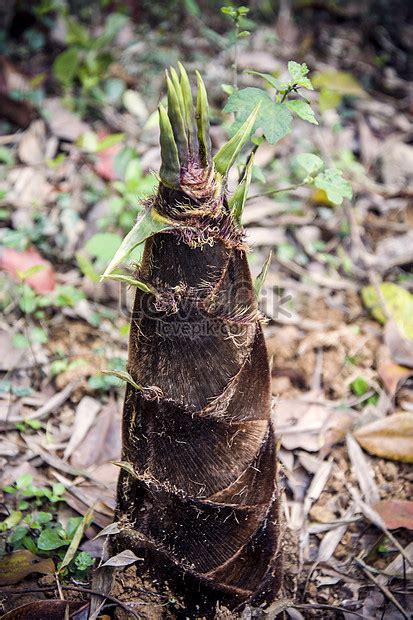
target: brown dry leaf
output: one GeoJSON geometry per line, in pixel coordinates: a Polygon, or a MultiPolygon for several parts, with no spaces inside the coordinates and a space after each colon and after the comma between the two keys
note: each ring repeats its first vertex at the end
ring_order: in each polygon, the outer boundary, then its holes
{"type": "Polygon", "coordinates": [[[386,323],[384,330],[384,340],[389,350],[391,358],[398,364],[406,367],[413,368],[413,340],[404,335],[394,320],[391,320],[386,323]]]}
{"type": "Polygon", "coordinates": [[[274,412],[274,419],[276,432],[281,438],[281,442],[284,448],[288,450],[293,450],[298,448],[302,448],[310,452],[315,452],[321,449],[324,442],[321,433],[324,424],[330,416],[331,409],[320,404],[313,404],[304,400],[292,399],[279,399],[274,412]]]}
{"type": "Polygon", "coordinates": [[[4,556],[0,559],[0,586],[15,584],[19,582],[31,573],[52,574],[55,572],[55,566],[53,561],[50,557],[45,559],[37,556],[27,550],[19,550],[4,556]]]}
{"type": "Polygon", "coordinates": [[[46,128],[43,120],[37,120],[32,122],[29,128],[23,134],[18,146],[18,154],[22,163],[35,166],[44,162],[46,154],[46,128]]]}
{"type": "Polygon", "coordinates": [[[307,393],[304,399],[279,399],[274,412],[274,422],[277,434],[281,436],[281,443],[286,450],[293,450],[300,448],[312,452],[323,451],[323,458],[328,453],[333,445],[343,439],[352,425],[356,414],[350,409],[346,410],[336,409],[315,399],[311,403],[311,393],[307,393]]]}
{"type": "Polygon", "coordinates": [[[389,270],[393,267],[408,264],[413,261],[413,230],[409,230],[407,233],[382,239],[377,243],[375,255],[377,262],[377,266],[381,272],[385,272],[389,270]]]}
{"type": "Polygon", "coordinates": [[[405,143],[394,137],[390,137],[383,145],[381,156],[382,164],[382,174],[385,185],[403,188],[408,185],[413,175],[413,147],[405,143]]]}
{"type": "Polygon", "coordinates": [[[122,567],[127,566],[134,563],[139,560],[143,560],[143,558],[138,558],[133,551],[129,550],[124,550],[116,555],[111,557],[103,564],[98,568],[102,568],[106,566],[118,567],[122,567]]]}
{"type": "Polygon", "coordinates": [[[353,433],[354,436],[363,448],[370,453],[380,457],[409,463],[413,463],[413,412],[406,412],[402,413],[396,413],[366,425],[360,428],[353,433]]]}
{"type": "Polygon", "coordinates": [[[86,469],[94,465],[99,465],[114,460],[120,460],[121,444],[121,420],[119,408],[115,400],[111,399],[103,408],[97,416],[94,424],[72,455],[71,460],[72,465],[78,468],[86,469]]]}
{"type": "Polygon", "coordinates": [[[379,492],[374,478],[374,474],[369,464],[365,455],[358,444],[350,434],[346,436],[347,444],[347,448],[353,471],[363,495],[364,500],[370,505],[377,504],[380,498],[379,492]]]}
{"type": "Polygon", "coordinates": [[[385,523],[388,529],[406,528],[407,529],[413,530],[413,501],[400,500],[394,499],[390,499],[388,500],[383,500],[375,504],[374,508],[379,514],[385,523]]]}
{"type": "Polygon", "coordinates": [[[64,459],[68,459],[74,452],[83,439],[85,438],[95,419],[102,406],[100,402],[93,398],[85,395],[76,408],[75,418],[71,436],[68,444],[64,452],[64,459]]]}
{"type": "Polygon", "coordinates": [[[11,187],[7,195],[7,199],[13,206],[21,208],[32,208],[34,204],[48,204],[52,196],[53,188],[47,180],[47,175],[44,169],[25,166],[26,167],[17,167],[11,170],[8,174],[8,181],[11,187]]]}
{"type": "Polygon", "coordinates": [[[388,393],[392,397],[394,397],[400,387],[409,377],[413,376],[413,372],[411,369],[401,366],[390,361],[384,361],[378,365],[378,373],[388,393]]]}
{"type": "Polygon", "coordinates": [[[84,133],[90,130],[89,126],[73,113],[67,109],[63,107],[59,98],[48,98],[43,105],[46,114],[47,121],[53,134],[62,140],[66,140],[72,142],[76,140],[84,133]]]}

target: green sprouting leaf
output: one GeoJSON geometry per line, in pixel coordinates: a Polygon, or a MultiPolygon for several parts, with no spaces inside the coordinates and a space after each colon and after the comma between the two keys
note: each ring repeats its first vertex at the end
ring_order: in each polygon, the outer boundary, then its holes
{"type": "Polygon", "coordinates": [[[359,376],[354,379],[350,385],[350,387],[353,393],[358,396],[362,396],[368,392],[369,390],[369,384],[363,377],[359,376]]]}
{"type": "Polygon", "coordinates": [[[169,230],[174,227],[173,222],[162,216],[153,208],[143,213],[132,229],[124,239],[121,245],[110,262],[104,273],[101,277],[101,280],[109,276],[119,264],[123,262],[131,253],[136,247],[143,243],[149,238],[157,233],[169,230]]]}
{"type": "Polygon", "coordinates": [[[329,200],[336,205],[341,205],[344,198],[351,199],[353,194],[351,184],[347,180],[343,178],[341,171],[334,169],[327,169],[323,172],[319,173],[315,179],[315,185],[316,187],[325,191],[329,200]]]}
{"type": "Polygon", "coordinates": [[[237,14],[237,10],[230,6],[225,6],[220,9],[222,13],[229,16],[233,18],[236,18],[237,14]]]}
{"type": "Polygon", "coordinates": [[[122,242],[122,238],[118,234],[106,232],[108,233],[97,233],[90,238],[86,243],[85,248],[90,255],[102,262],[108,262],[118,249],[122,242]]]}
{"type": "Polygon", "coordinates": [[[220,174],[226,176],[244,145],[250,137],[259,110],[260,104],[258,104],[232,138],[225,144],[224,144],[214,157],[214,161],[215,167],[220,174]]]}
{"type": "Polygon", "coordinates": [[[140,281],[126,274],[113,273],[106,278],[111,279],[117,281],[123,282],[128,285],[133,286],[141,290],[146,293],[156,294],[155,289],[140,281]]]}
{"type": "Polygon", "coordinates": [[[286,104],[289,109],[302,119],[318,126],[318,122],[316,118],[313,110],[309,104],[305,101],[301,99],[293,100],[286,101],[286,104]]]}
{"type": "Polygon", "coordinates": [[[303,153],[298,155],[296,159],[298,163],[305,171],[309,175],[313,175],[318,172],[322,168],[324,164],[321,158],[311,153],[303,153]]]}
{"type": "Polygon", "coordinates": [[[31,474],[22,474],[16,481],[15,485],[18,490],[27,489],[27,488],[31,488],[33,482],[33,478],[31,474]]]}
{"type": "Polygon", "coordinates": [[[309,72],[309,70],[306,63],[298,63],[294,61],[288,61],[288,71],[291,77],[291,83],[301,86],[310,90],[313,90],[314,88],[312,83],[308,77],[306,77],[309,72]]]}
{"type": "Polygon", "coordinates": [[[350,73],[332,70],[328,70],[324,72],[316,73],[313,77],[313,82],[315,87],[319,89],[326,88],[334,92],[343,96],[349,95],[362,97],[366,95],[365,91],[360,84],[350,73]]]}
{"type": "Polygon", "coordinates": [[[128,372],[124,371],[116,370],[102,370],[102,373],[105,374],[113,376],[123,381],[128,383],[138,391],[142,391],[144,388],[136,383],[128,372]]]}
{"type": "Polygon", "coordinates": [[[389,282],[385,282],[378,285],[382,299],[380,299],[375,287],[371,285],[364,287],[361,291],[361,296],[364,304],[369,310],[374,318],[379,322],[383,324],[387,321],[386,312],[393,319],[401,330],[408,338],[413,340],[413,295],[407,290],[396,284],[389,282]]]}
{"type": "Polygon", "coordinates": [[[254,282],[254,287],[257,300],[259,297],[268,272],[272,257],[272,252],[271,250],[260,272],[254,282]]]}
{"type": "Polygon", "coordinates": [[[196,71],[198,89],[196,103],[196,115],[199,149],[201,160],[204,165],[209,165],[211,158],[211,142],[209,130],[210,125],[209,122],[209,107],[206,89],[202,77],[198,71],[196,71]]]}
{"type": "Polygon", "coordinates": [[[93,513],[92,509],[89,509],[81,521],[73,535],[72,539],[64,557],[58,572],[60,573],[73,559],[77,551],[80,544],[85,531],[91,523],[92,519],[93,513]]]}
{"type": "Polygon", "coordinates": [[[57,56],[53,64],[53,73],[57,80],[66,86],[70,86],[74,80],[79,68],[80,62],[80,58],[78,50],[74,47],[69,47],[69,48],[57,56]]]}
{"type": "Polygon", "coordinates": [[[133,477],[136,478],[138,477],[133,466],[131,462],[125,461],[111,461],[112,464],[124,470],[133,477]]]}
{"type": "Polygon", "coordinates": [[[274,103],[270,96],[264,90],[253,87],[248,87],[234,93],[229,98],[224,110],[226,112],[235,112],[238,124],[245,121],[258,104],[261,104],[254,124],[253,131],[259,128],[262,129],[267,140],[270,144],[274,144],[291,131],[292,114],[286,105],[282,103],[274,103]]]}
{"type": "Polygon", "coordinates": [[[56,528],[47,528],[42,531],[37,541],[37,545],[40,550],[45,551],[50,551],[67,545],[68,541],[62,538],[59,532],[56,528]]]}
{"type": "Polygon", "coordinates": [[[177,146],[175,140],[172,126],[168,114],[164,108],[160,103],[159,110],[160,142],[161,150],[161,162],[160,177],[165,184],[175,188],[179,185],[180,171],[180,165],[177,146]]]}
{"type": "Polygon", "coordinates": [[[23,540],[28,533],[28,527],[18,526],[13,529],[13,532],[8,536],[7,541],[9,544],[14,545],[19,542],[23,540]]]}
{"type": "Polygon", "coordinates": [[[239,224],[241,221],[243,211],[247,198],[249,190],[251,179],[254,161],[254,153],[252,153],[246,166],[245,171],[243,178],[230,199],[228,203],[234,218],[239,224]]]}
{"type": "Polygon", "coordinates": [[[74,564],[78,571],[84,572],[95,564],[95,559],[88,552],[82,551],[76,555],[74,560],[74,564]]]}
{"type": "Polygon", "coordinates": [[[23,516],[21,511],[13,510],[12,510],[7,518],[0,522],[0,531],[6,531],[14,527],[19,524],[23,516]]]}

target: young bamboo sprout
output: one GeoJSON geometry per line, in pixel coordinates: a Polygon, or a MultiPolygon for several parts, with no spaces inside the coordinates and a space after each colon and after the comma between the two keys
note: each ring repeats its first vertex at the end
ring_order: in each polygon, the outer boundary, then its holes
{"type": "Polygon", "coordinates": [[[137,287],[130,334],[127,388],[123,416],[123,451],[118,488],[117,518],[122,531],[116,537],[116,550],[131,549],[140,555],[144,549],[147,563],[158,577],[167,577],[171,586],[179,589],[189,607],[219,600],[233,608],[246,602],[257,604],[271,602],[280,586],[281,574],[275,440],[271,421],[270,373],[255,292],[246,257],[247,248],[240,222],[251,176],[252,159],[246,167],[245,176],[231,201],[226,190],[227,173],[253,130],[257,109],[237,132],[212,158],[206,92],[201,76],[197,73],[198,91],[195,111],[187,73],[180,65],[180,78],[174,70],[167,74],[168,112],[160,105],[159,112],[162,163],[158,193],[145,207],[145,212],[112,261],[103,277],[107,277],[138,244],[145,243],[141,265],[136,276],[137,287]]]}

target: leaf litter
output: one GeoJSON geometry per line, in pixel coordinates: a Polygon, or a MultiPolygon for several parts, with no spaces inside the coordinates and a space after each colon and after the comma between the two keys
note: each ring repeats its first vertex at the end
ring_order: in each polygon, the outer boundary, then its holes
{"type": "MultiPolygon", "coordinates": [[[[311,607],[300,611],[284,605],[291,617],[320,617],[319,605],[346,606],[345,617],[356,617],[351,611],[390,618],[388,594],[401,601],[400,582],[406,589],[411,579],[412,547],[408,535],[411,525],[413,437],[411,380],[413,364],[412,341],[411,236],[411,150],[406,112],[389,96],[386,102],[366,97],[356,77],[342,70],[332,45],[326,67],[314,53],[314,65],[324,108],[339,97],[362,121],[342,117],[342,130],[335,131],[341,108],[334,107],[319,116],[320,154],[337,161],[353,175],[355,218],[349,218],[345,208],[332,207],[324,190],[332,186],[322,176],[319,189],[311,195],[301,191],[250,200],[245,211],[246,230],[255,249],[250,268],[257,276],[271,248],[274,254],[262,291],[262,309],[268,320],[265,330],[273,369],[274,416],[285,475],[286,549],[294,545],[294,535],[299,534],[299,559],[286,562],[286,573],[293,575],[288,594],[311,607]],[[357,148],[370,169],[357,169],[357,148]]],[[[125,144],[137,149],[147,173],[159,156],[156,135],[139,127],[151,109],[147,98],[126,89],[121,97],[130,117],[120,109],[104,109],[104,131],[68,108],[60,98],[47,96],[44,103],[45,121],[28,119],[24,133],[16,133],[8,144],[20,163],[8,170],[6,208],[20,211],[20,221],[30,221],[33,205],[46,217],[48,225],[8,246],[0,239],[1,268],[18,282],[18,273],[42,263],[44,270],[27,275],[27,284],[40,296],[62,284],[83,291],[88,312],[77,311],[66,287],[62,313],[37,307],[47,321],[48,340],[21,350],[15,347],[15,333],[30,332],[32,315],[24,326],[13,297],[7,300],[2,321],[1,409],[2,437],[0,456],[5,486],[29,472],[40,480],[64,483],[67,509],[83,518],[93,504],[93,534],[85,526],[78,535],[111,537],[117,469],[111,462],[120,460],[119,382],[99,372],[112,364],[115,373],[124,373],[126,357],[125,320],[106,310],[116,308],[119,288],[91,286],[76,258],[81,229],[89,211],[88,191],[119,200],[121,193],[108,187],[106,180],[120,179],[116,166],[118,148],[87,155],[77,142],[88,131],[102,136],[125,130],[125,144]],[[43,353],[32,359],[26,350],[43,353]]],[[[298,140],[313,140],[304,124],[273,146],[261,163],[266,179],[265,186],[255,180],[252,194],[263,193],[292,171],[273,168],[274,162],[300,151],[298,140]]],[[[261,28],[253,35],[254,49],[240,51],[240,65],[272,73],[282,53],[278,43],[269,44],[266,36],[271,31],[261,28]]],[[[54,572],[50,558],[37,558],[28,566],[29,550],[18,550],[21,560],[7,583],[38,584],[32,571],[54,572]]],[[[290,112],[285,113],[281,124],[270,128],[262,115],[260,123],[273,142],[290,130],[290,112]]],[[[330,24],[332,41],[347,42],[355,35],[345,28],[338,32],[330,24]]],[[[104,558],[119,570],[137,558],[104,558]]],[[[122,573],[126,583],[136,577],[133,565],[122,573]]],[[[119,597],[130,601],[130,592],[117,584],[119,597]]],[[[248,76],[248,88],[254,89],[254,76],[248,76]]],[[[103,225],[117,231],[114,219],[103,225]]],[[[117,217],[112,211],[110,206],[103,218],[117,217]]],[[[6,221],[8,230],[21,232],[6,221]]],[[[349,58],[356,70],[359,60],[349,58]]]]}

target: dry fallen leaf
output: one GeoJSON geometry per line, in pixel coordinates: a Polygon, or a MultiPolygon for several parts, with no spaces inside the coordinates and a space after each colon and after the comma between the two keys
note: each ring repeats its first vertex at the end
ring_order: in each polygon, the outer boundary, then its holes
{"type": "Polygon", "coordinates": [[[377,371],[388,393],[391,397],[395,396],[398,390],[406,381],[409,377],[413,376],[413,372],[412,369],[401,366],[390,361],[384,361],[379,364],[377,371]]]}
{"type": "Polygon", "coordinates": [[[379,514],[385,523],[388,529],[406,528],[407,529],[413,530],[413,501],[390,499],[388,500],[383,500],[375,504],[374,508],[379,514]]]}
{"type": "Polygon", "coordinates": [[[143,559],[136,556],[134,552],[130,550],[124,550],[116,555],[111,557],[103,564],[99,568],[107,566],[120,567],[127,566],[134,563],[139,560],[143,559]]]}
{"type": "Polygon", "coordinates": [[[74,423],[70,439],[68,444],[64,452],[64,458],[68,459],[73,453],[87,434],[93,423],[97,414],[100,410],[102,406],[100,402],[93,398],[85,395],[78,405],[76,409],[74,423]]]}
{"type": "Polygon", "coordinates": [[[43,163],[46,156],[46,128],[43,120],[36,120],[31,123],[29,128],[24,132],[18,146],[19,159],[26,164],[35,166],[43,163]]]}
{"type": "Polygon", "coordinates": [[[370,453],[383,458],[411,463],[413,462],[413,412],[404,412],[394,414],[366,425],[360,428],[353,433],[354,436],[363,448],[370,453]]]}
{"type": "Polygon", "coordinates": [[[43,104],[43,108],[46,114],[47,121],[53,134],[62,140],[73,141],[77,140],[82,134],[89,130],[89,126],[85,123],[77,116],[62,105],[59,98],[47,98],[43,104]]]}
{"type": "Polygon", "coordinates": [[[395,321],[391,320],[387,322],[384,331],[384,340],[389,350],[391,358],[398,364],[405,367],[413,368],[413,341],[404,334],[395,321]]]}
{"type": "Polygon", "coordinates": [[[41,558],[33,554],[27,550],[19,550],[4,556],[0,559],[0,586],[15,584],[19,582],[31,573],[52,574],[55,572],[55,566],[52,558],[41,558]]]}

